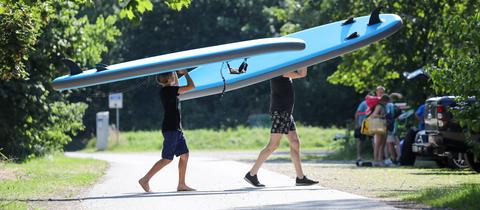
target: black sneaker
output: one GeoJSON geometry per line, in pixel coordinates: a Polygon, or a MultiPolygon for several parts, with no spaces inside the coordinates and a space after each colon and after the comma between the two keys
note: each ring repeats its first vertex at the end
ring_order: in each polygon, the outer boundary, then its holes
{"type": "Polygon", "coordinates": [[[356,164],[356,166],[359,166],[357,167],[362,166],[363,162],[363,160],[361,159],[357,159],[356,164]]]}
{"type": "Polygon", "coordinates": [[[249,171],[248,173],[247,171],[247,173],[244,178],[247,182],[256,187],[265,187],[265,185],[261,184],[258,180],[257,175],[252,176],[249,171]]]}
{"type": "Polygon", "coordinates": [[[305,176],[301,179],[300,180],[297,176],[296,180],[296,186],[307,186],[317,184],[320,182],[309,179],[305,176]]]}

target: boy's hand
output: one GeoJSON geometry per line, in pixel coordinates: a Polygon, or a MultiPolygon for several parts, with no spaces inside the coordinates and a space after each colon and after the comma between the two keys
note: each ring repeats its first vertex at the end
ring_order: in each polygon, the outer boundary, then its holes
{"type": "Polygon", "coordinates": [[[177,73],[181,75],[185,75],[189,73],[188,72],[187,70],[178,70],[177,73]]]}

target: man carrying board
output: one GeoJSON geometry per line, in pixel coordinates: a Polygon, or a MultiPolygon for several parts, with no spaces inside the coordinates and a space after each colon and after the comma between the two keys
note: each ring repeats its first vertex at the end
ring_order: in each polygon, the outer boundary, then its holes
{"type": "Polygon", "coordinates": [[[303,173],[299,152],[300,148],[299,136],[297,135],[295,123],[292,115],[294,104],[294,91],[292,79],[302,78],[307,75],[307,67],[288,73],[270,80],[271,93],[270,112],[272,123],[270,138],[269,142],[260,153],[255,163],[252,167],[250,171],[246,174],[244,179],[249,183],[256,187],[263,187],[265,186],[258,181],[257,174],[264,161],[278,148],[281,139],[284,134],[287,135],[290,146],[290,154],[296,173],[296,186],[303,186],[317,184],[318,182],[307,178],[303,173]]]}
{"type": "Polygon", "coordinates": [[[187,185],[185,181],[188,160],[189,158],[189,150],[182,130],[181,121],[181,113],[179,95],[195,88],[195,85],[193,81],[186,70],[177,71],[180,75],[184,75],[187,81],[187,86],[179,86],[178,77],[175,72],[165,73],[161,74],[157,77],[157,81],[162,87],[160,94],[164,111],[164,117],[162,125],[162,133],[164,137],[162,152],[162,159],[156,162],[152,167],[138,182],[143,189],[147,192],[152,192],[150,188],[149,182],[152,177],[165,166],[172,162],[174,155],[180,158],[178,163],[179,177],[177,191],[196,191],[187,185]]]}

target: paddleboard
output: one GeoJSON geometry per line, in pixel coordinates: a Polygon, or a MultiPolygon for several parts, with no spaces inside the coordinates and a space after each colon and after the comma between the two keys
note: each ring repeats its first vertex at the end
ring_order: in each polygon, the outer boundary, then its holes
{"type": "Polygon", "coordinates": [[[260,54],[285,51],[297,51],[305,49],[305,42],[298,38],[286,37],[268,38],[245,41],[215,46],[196,49],[173,53],[147,58],[121,63],[113,65],[97,64],[95,68],[83,72],[78,65],[72,60],[64,60],[65,64],[70,68],[70,74],[54,79],[52,85],[55,90],[65,90],[102,84],[143,77],[160,73],[195,67],[203,64],[228,60],[238,58],[242,58],[260,54]]]}
{"type": "MultiPolygon", "coordinates": [[[[225,62],[219,62],[202,65],[192,70],[190,74],[195,84],[196,88],[179,96],[181,100],[187,100],[225,92],[237,89],[267,80],[301,68],[317,64],[363,47],[392,35],[400,29],[402,25],[402,21],[400,17],[394,14],[379,14],[379,7],[368,16],[352,18],[308,29],[285,36],[285,38],[296,38],[305,41],[306,47],[304,51],[281,52],[252,56],[247,59],[248,68],[246,72],[242,74],[230,74],[229,70],[225,62]]],[[[244,61],[242,58],[229,61],[228,65],[237,67],[244,61]]],[[[182,77],[179,82],[181,86],[186,85],[186,80],[182,77]]]]}

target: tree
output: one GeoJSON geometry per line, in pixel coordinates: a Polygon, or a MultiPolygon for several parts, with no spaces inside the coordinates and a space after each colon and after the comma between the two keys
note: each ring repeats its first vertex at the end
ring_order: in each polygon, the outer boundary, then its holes
{"type": "Polygon", "coordinates": [[[341,57],[341,61],[333,74],[329,76],[328,81],[334,84],[339,84],[354,87],[357,92],[366,93],[378,85],[385,85],[389,91],[402,92],[414,106],[423,102],[427,96],[433,93],[431,81],[424,80],[408,81],[400,77],[404,71],[411,71],[431,64],[442,51],[442,43],[434,39],[437,32],[441,30],[445,16],[444,9],[460,2],[444,0],[430,1],[422,1],[402,0],[393,2],[389,1],[351,1],[345,0],[301,1],[285,0],[282,7],[274,8],[270,10],[273,16],[283,23],[282,32],[287,33],[304,28],[310,27],[318,23],[326,23],[341,20],[351,17],[368,15],[377,6],[383,6],[382,12],[398,14],[403,19],[404,27],[398,32],[392,36],[379,42],[341,57]],[[314,18],[305,18],[309,16],[314,18]]]}
{"type": "MultiPolygon", "coordinates": [[[[116,24],[121,12],[106,16],[99,14],[91,21],[87,15],[79,15],[81,11],[93,2],[86,0],[78,0],[66,1],[58,0],[36,1],[17,1],[1,0],[0,5],[0,104],[2,111],[0,115],[0,150],[8,156],[20,159],[42,155],[49,152],[60,149],[71,140],[70,135],[74,135],[85,127],[82,122],[83,114],[87,107],[86,103],[72,103],[67,101],[68,94],[61,94],[53,90],[50,84],[52,79],[63,74],[61,63],[61,59],[67,57],[74,59],[82,66],[89,66],[101,61],[103,53],[107,51],[121,33],[116,24]]],[[[169,6],[179,9],[189,4],[190,0],[166,0],[169,6]]],[[[136,8],[141,14],[144,10],[140,5],[148,4],[149,0],[131,0],[127,5],[140,2],[136,8]]]]}
{"type": "MultiPolygon", "coordinates": [[[[153,3],[149,0],[129,0],[125,6],[122,9],[119,14],[120,17],[123,18],[127,17],[129,19],[139,18],[141,14],[142,14],[146,11],[152,11],[153,9],[153,3]]],[[[163,3],[169,7],[171,9],[178,11],[185,7],[186,9],[191,4],[191,0],[165,0],[163,3]]],[[[119,3],[123,2],[120,0],[119,3]]]]}
{"type": "Polygon", "coordinates": [[[447,7],[442,10],[443,16],[443,23],[439,28],[434,37],[436,42],[441,43],[440,53],[436,60],[429,65],[427,69],[431,74],[435,91],[439,94],[445,94],[457,96],[459,102],[465,101],[471,97],[475,97],[477,101],[454,112],[456,118],[465,129],[465,133],[477,154],[480,154],[480,139],[473,139],[473,134],[480,134],[480,67],[480,32],[477,30],[480,25],[480,14],[479,3],[475,1],[463,1],[447,7]]]}
{"type": "MultiPolygon", "coordinates": [[[[469,97],[475,97],[479,100],[480,83],[479,58],[480,34],[477,30],[479,26],[479,12],[480,2],[472,0],[452,1],[446,0],[424,1],[403,0],[395,1],[337,1],[333,0],[313,1],[301,1],[285,0],[282,7],[270,8],[271,13],[279,20],[283,22],[282,31],[284,33],[301,29],[312,25],[312,18],[303,18],[310,14],[318,19],[330,21],[341,20],[351,16],[360,16],[369,14],[371,10],[377,6],[382,5],[384,12],[397,14],[403,19],[404,27],[394,35],[384,40],[343,56],[336,70],[327,80],[334,84],[341,84],[353,87],[359,92],[365,92],[378,85],[386,85],[389,89],[403,92],[415,104],[424,103],[425,97],[433,93],[455,95],[462,101],[469,97]],[[412,83],[399,78],[402,72],[417,69],[423,66],[431,75],[431,80],[412,83]]],[[[455,116],[465,128],[467,136],[471,137],[473,133],[480,133],[480,103],[474,103],[462,110],[456,111],[455,116]]],[[[475,148],[479,151],[480,146],[475,143],[475,148]]]]}
{"type": "Polygon", "coordinates": [[[0,6],[1,15],[0,52],[2,56],[1,62],[0,106],[2,110],[0,117],[0,131],[2,152],[11,157],[22,159],[44,154],[61,148],[71,140],[69,134],[75,134],[84,127],[82,121],[83,114],[87,106],[83,103],[69,103],[59,94],[51,88],[50,83],[53,78],[58,75],[56,69],[59,65],[61,57],[70,57],[78,61],[83,65],[100,61],[100,56],[107,48],[107,44],[113,42],[114,38],[119,35],[119,31],[114,25],[115,17],[104,18],[100,16],[94,23],[90,23],[86,17],[76,17],[77,12],[84,1],[72,1],[68,2],[53,0],[51,1],[19,1],[15,2],[7,1],[2,2],[0,6]]]}

